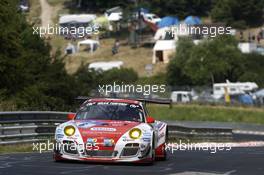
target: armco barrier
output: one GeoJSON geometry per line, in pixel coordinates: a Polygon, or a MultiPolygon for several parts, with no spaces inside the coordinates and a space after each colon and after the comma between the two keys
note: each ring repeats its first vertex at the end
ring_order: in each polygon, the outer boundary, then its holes
{"type": "Polygon", "coordinates": [[[187,139],[201,141],[201,140],[208,141],[227,141],[231,140],[233,136],[232,129],[233,128],[229,128],[211,127],[190,127],[182,126],[178,124],[173,123],[168,125],[169,135],[169,139],[173,140],[174,139],[187,139]]]}
{"type": "MultiPolygon", "coordinates": [[[[53,137],[56,126],[61,123],[66,121],[68,112],[62,112],[40,111],[19,111],[15,112],[0,112],[0,145],[15,144],[35,142],[43,141],[47,139],[53,137]]],[[[197,127],[193,128],[177,125],[177,124],[168,122],[169,134],[169,139],[186,138],[205,139],[207,140],[228,139],[232,137],[232,129],[228,128],[207,128],[203,127],[201,128],[197,127]]]]}
{"type": "Polygon", "coordinates": [[[42,141],[47,139],[47,137],[53,137],[56,126],[61,123],[66,121],[68,112],[64,112],[36,111],[18,111],[16,112],[0,112],[0,145],[11,144],[15,144],[31,142],[35,142],[42,141]]]}

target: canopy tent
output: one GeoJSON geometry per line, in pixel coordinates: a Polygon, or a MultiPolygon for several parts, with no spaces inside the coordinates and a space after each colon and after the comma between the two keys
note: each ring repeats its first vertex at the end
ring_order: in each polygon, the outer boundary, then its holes
{"type": "Polygon", "coordinates": [[[260,89],[262,90],[258,90],[257,92],[253,93],[253,96],[257,97],[256,98],[257,105],[258,104],[263,105],[264,103],[264,89],[260,89]]]}
{"type": "Polygon", "coordinates": [[[171,39],[178,40],[179,36],[188,36],[189,34],[187,29],[187,25],[186,24],[182,24],[180,29],[178,26],[174,26],[159,28],[156,32],[154,36],[154,40],[164,40],[170,36],[169,38],[171,39]]]}
{"type": "Polygon", "coordinates": [[[154,36],[154,40],[164,40],[166,35],[167,30],[168,31],[171,31],[170,27],[164,27],[159,29],[158,29],[155,34],[154,36]]]}
{"type": "Polygon", "coordinates": [[[105,13],[104,13],[106,17],[109,21],[116,22],[122,19],[122,17],[123,11],[121,7],[117,6],[115,7],[114,7],[105,11],[105,13]]]}
{"type": "Polygon", "coordinates": [[[253,94],[256,95],[258,97],[264,97],[264,89],[262,89],[258,91],[253,94]]]}
{"type": "Polygon", "coordinates": [[[195,16],[187,16],[184,21],[185,24],[190,25],[197,25],[201,24],[201,21],[199,17],[195,16]]]}
{"type": "Polygon", "coordinates": [[[157,61],[161,61],[168,64],[169,60],[170,55],[174,53],[176,48],[176,41],[174,40],[158,40],[155,45],[153,49],[153,57],[152,62],[154,65],[157,61]]]}
{"type": "Polygon", "coordinates": [[[92,14],[79,14],[81,15],[76,14],[74,15],[64,15],[59,18],[59,24],[75,23],[88,23],[92,21],[96,18],[96,15],[92,14]]]}
{"type": "Polygon", "coordinates": [[[179,19],[176,17],[169,16],[162,18],[160,22],[158,24],[159,29],[160,28],[167,27],[179,24],[179,19]]]}
{"type": "Polygon", "coordinates": [[[120,12],[116,12],[118,13],[112,13],[108,16],[107,17],[108,20],[111,21],[115,21],[113,22],[118,21],[122,19],[122,13],[120,12]]]}
{"type": "Polygon", "coordinates": [[[115,6],[117,7],[114,7],[105,11],[106,14],[109,15],[112,13],[120,13],[121,11],[121,14],[123,10],[122,9],[120,6],[115,6]]]}
{"type": "Polygon", "coordinates": [[[124,64],[123,61],[112,61],[108,62],[96,62],[89,64],[88,68],[91,69],[93,69],[97,71],[100,70],[105,71],[115,68],[119,68],[117,69],[122,68],[120,67],[124,64]]]}
{"type": "Polygon", "coordinates": [[[253,99],[250,95],[246,94],[242,94],[240,95],[239,95],[238,99],[240,103],[247,105],[253,105],[254,101],[253,103],[253,99]]]}
{"type": "Polygon", "coordinates": [[[85,40],[78,42],[77,48],[78,52],[80,50],[80,46],[83,45],[89,45],[90,49],[90,51],[91,53],[95,51],[97,48],[98,46],[99,48],[99,41],[88,39],[86,40],[85,40]]]}
{"type": "Polygon", "coordinates": [[[255,43],[245,42],[242,42],[238,43],[238,46],[239,50],[243,53],[251,53],[255,51],[256,51],[257,47],[257,44],[255,43]]]}

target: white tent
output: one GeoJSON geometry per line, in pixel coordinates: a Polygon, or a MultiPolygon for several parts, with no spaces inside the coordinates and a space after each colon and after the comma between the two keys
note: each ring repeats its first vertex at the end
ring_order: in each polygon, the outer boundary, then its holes
{"type": "Polygon", "coordinates": [[[170,28],[168,27],[165,27],[158,29],[155,34],[154,36],[154,40],[163,40],[165,38],[167,30],[168,31],[170,31],[170,28]]]}
{"type": "Polygon", "coordinates": [[[100,70],[106,71],[114,68],[119,68],[117,69],[122,68],[120,67],[124,64],[123,61],[111,61],[109,62],[96,62],[89,64],[89,68],[88,66],[89,69],[93,69],[97,71],[100,70]]]}
{"type": "Polygon", "coordinates": [[[122,19],[122,17],[123,11],[121,7],[117,6],[118,7],[114,7],[110,9],[106,10],[105,15],[108,20],[114,22],[116,22],[122,19]]]}
{"type": "Polygon", "coordinates": [[[253,94],[259,97],[264,97],[264,89],[260,89],[262,90],[259,90],[253,94]]]}
{"type": "Polygon", "coordinates": [[[166,36],[166,33],[172,34],[170,35],[174,38],[173,39],[177,41],[180,35],[181,36],[188,36],[189,34],[188,26],[186,24],[182,24],[181,22],[181,24],[168,27],[159,28],[156,32],[154,38],[156,40],[164,40],[166,36]]]}
{"type": "Polygon", "coordinates": [[[243,53],[250,53],[254,51],[256,51],[257,47],[257,44],[255,43],[240,43],[239,42],[238,47],[241,51],[243,53]]]}
{"type": "Polygon", "coordinates": [[[152,62],[154,65],[157,61],[161,61],[168,64],[169,60],[170,55],[174,53],[176,48],[176,41],[174,40],[158,40],[155,44],[155,45],[153,49],[153,57],[152,62]]]}
{"type": "Polygon", "coordinates": [[[118,21],[122,19],[122,13],[120,12],[116,13],[112,13],[108,16],[106,16],[109,21],[113,21],[114,22],[118,21]]]}
{"type": "Polygon", "coordinates": [[[90,51],[91,53],[95,51],[100,44],[99,45],[99,41],[95,40],[88,39],[86,40],[85,40],[78,42],[77,48],[78,52],[80,50],[80,46],[83,45],[89,45],[90,49],[90,51]]]}
{"type": "Polygon", "coordinates": [[[88,23],[94,20],[95,18],[96,20],[96,15],[92,14],[76,14],[74,15],[64,15],[59,18],[59,24],[75,23],[88,23]]]}

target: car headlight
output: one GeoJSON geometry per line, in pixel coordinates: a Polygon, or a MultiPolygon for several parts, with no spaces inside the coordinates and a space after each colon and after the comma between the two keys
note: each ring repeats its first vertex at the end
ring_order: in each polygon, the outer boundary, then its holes
{"type": "Polygon", "coordinates": [[[70,125],[71,126],[67,126],[64,128],[64,132],[66,136],[70,136],[74,135],[75,131],[75,127],[74,127],[70,125]]]}
{"type": "Polygon", "coordinates": [[[130,130],[129,134],[130,138],[135,139],[137,139],[141,137],[142,131],[141,130],[137,128],[132,128],[134,129],[130,130]]]}

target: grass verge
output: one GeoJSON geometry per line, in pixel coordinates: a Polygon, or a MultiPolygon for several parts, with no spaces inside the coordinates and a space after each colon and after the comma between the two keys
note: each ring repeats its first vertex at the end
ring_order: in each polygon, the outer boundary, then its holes
{"type": "MultiPolygon", "coordinates": [[[[111,61],[116,60],[125,62],[124,63],[124,67],[133,69],[138,73],[140,77],[143,77],[147,75],[147,73],[145,70],[145,66],[152,63],[152,49],[150,48],[146,48],[142,47],[135,49],[131,49],[131,47],[125,44],[120,45],[119,53],[115,55],[112,55],[112,47],[115,41],[113,38],[111,39],[104,39],[100,40],[100,46],[98,50],[97,50],[93,53],[92,54],[86,51],[82,51],[72,55],[67,56],[65,59],[65,66],[68,73],[71,74],[75,73],[81,65],[86,65],[86,64],[98,61],[111,61]]],[[[155,65],[154,64],[153,75],[156,75],[163,72],[164,73],[167,65],[162,63],[159,63],[155,65]]],[[[58,43],[54,43],[53,47],[58,49],[58,43]]],[[[121,43],[125,43],[125,40],[120,40],[121,43]]],[[[66,42],[63,46],[64,49],[66,46],[66,42]]]]}
{"type": "Polygon", "coordinates": [[[32,148],[33,150],[33,148],[32,144],[20,144],[18,145],[1,145],[0,148],[0,154],[7,153],[23,152],[33,152],[32,148]]]}
{"type": "Polygon", "coordinates": [[[148,108],[150,115],[157,119],[166,120],[172,120],[195,121],[205,121],[228,122],[242,122],[247,123],[264,124],[264,109],[258,108],[233,107],[217,106],[212,106],[190,105],[174,105],[171,109],[167,106],[157,105],[148,105],[148,108]]]}

